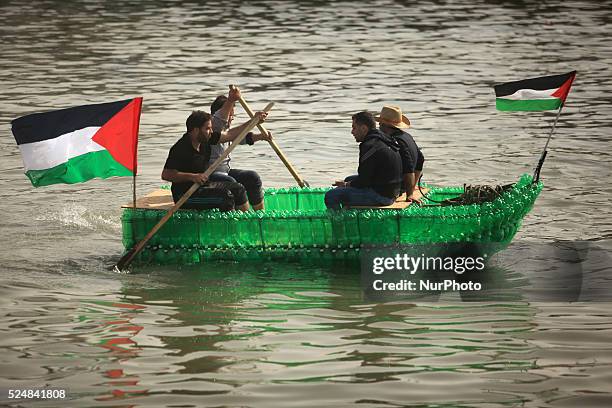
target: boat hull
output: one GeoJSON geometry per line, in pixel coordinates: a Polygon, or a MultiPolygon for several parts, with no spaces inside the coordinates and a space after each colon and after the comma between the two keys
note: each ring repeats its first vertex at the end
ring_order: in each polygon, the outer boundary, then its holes
{"type": "MultiPolygon", "coordinates": [[[[358,259],[363,248],[391,245],[439,245],[452,244],[455,249],[465,247],[466,251],[491,253],[507,246],[519,229],[525,215],[529,212],[542,188],[542,183],[533,184],[530,176],[525,175],[510,189],[491,202],[470,205],[440,206],[425,200],[425,206],[413,205],[401,210],[385,209],[354,209],[338,211],[327,211],[322,203],[326,188],[309,188],[267,189],[265,195],[266,211],[252,212],[230,212],[179,210],[153,237],[135,260],[139,263],[194,263],[213,260],[295,260],[304,262],[341,260],[348,261],[358,259]]],[[[124,208],[122,219],[124,247],[131,248],[142,239],[165,214],[165,210],[152,208],[124,208]]],[[[456,197],[463,192],[463,187],[432,187],[428,196],[433,200],[456,197]]]]}

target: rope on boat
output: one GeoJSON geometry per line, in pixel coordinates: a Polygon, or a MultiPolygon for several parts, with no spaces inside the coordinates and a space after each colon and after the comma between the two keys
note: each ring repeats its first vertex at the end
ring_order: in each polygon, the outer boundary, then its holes
{"type": "Polygon", "coordinates": [[[504,193],[512,188],[514,184],[500,185],[493,186],[485,185],[464,185],[464,193],[457,197],[441,201],[441,206],[447,206],[464,205],[477,204],[494,201],[504,193]]]}
{"type": "Polygon", "coordinates": [[[493,201],[499,197],[505,192],[511,189],[514,185],[514,183],[503,185],[497,185],[493,186],[487,185],[470,185],[464,184],[464,192],[460,195],[456,197],[439,201],[434,200],[424,194],[420,183],[423,175],[422,174],[417,183],[421,195],[429,201],[439,204],[442,206],[455,206],[475,204],[479,204],[493,201]]]}

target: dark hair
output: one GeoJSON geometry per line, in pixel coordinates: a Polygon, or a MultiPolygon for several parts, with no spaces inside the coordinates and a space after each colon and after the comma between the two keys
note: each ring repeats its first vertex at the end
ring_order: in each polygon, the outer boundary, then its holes
{"type": "Polygon", "coordinates": [[[206,122],[211,120],[211,116],[209,113],[201,111],[193,111],[189,116],[186,121],[186,127],[188,132],[193,129],[202,127],[206,122]]]}
{"type": "Polygon", "coordinates": [[[211,105],[210,110],[211,110],[211,114],[213,114],[217,111],[222,108],[222,107],[228,99],[227,96],[223,95],[219,95],[213,102],[211,105]]]}
{"type": "Polygon", "coordinates": [[[356,123],[360,125],[366,125],[370,131],[376,129],[376,122],[372,114],[366,111],[362,111],[353,115],[352,118],[355,122],[356,123]]]}

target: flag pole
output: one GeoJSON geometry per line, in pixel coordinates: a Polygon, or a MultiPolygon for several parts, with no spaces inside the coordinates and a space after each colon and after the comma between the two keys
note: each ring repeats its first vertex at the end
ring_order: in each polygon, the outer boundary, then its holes
{"type": "Polygon", "coordinates": [[[546,142],[538,163],[534,172],[533,179],[534,184],[539,182],[540,174],[543,164],[547,155],[547,150],[549,143],[556,128],[557,123],[564,104],[562,104],[559,108],[546,142]]]}
{"type": "Polygon", "coordinates": [[[133,178],[133,186],[132,184],[133,190],[133,209],[136,210],[136,174],[134,171],[133,178]]]}
{"type": "MultiPolygon", "coordinates": [[[[139,106],[136,115],[134,122],[134,134],[136,134],[136,138],[134,142],[134,146],[133,165],[134,166],[133,173],[133,181],[132,185],[133,189],[133,209],[135,212],[137,207],[136,200],[136,179],[138,167],[137,166],[138,139],[139,128],[142,106],[142,97],[138,97],[140,98],[135,98],[135,100],[139,106]]],[[[132,227],[133,237],[135,240],[135,231],[132,227]]]]}
{"type": "MultiPolygon", "coordinates": [[[[133,181],[132,185],[133,189],[133,210],[135,214],[137,208],[136,203],[136,170],[135,168],[133,175],[133,181]]],[[[132,240],[135,241],[136,239],[136,231],[133,227],[133,224],[131,229],[132,233],[132,240]]]]}

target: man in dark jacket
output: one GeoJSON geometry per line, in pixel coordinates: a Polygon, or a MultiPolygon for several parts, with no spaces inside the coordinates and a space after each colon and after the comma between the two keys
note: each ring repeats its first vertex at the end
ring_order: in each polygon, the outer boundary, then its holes
{"type": "Polygon", "coordinates": [[[424,157],[420,149],[410,134],[405,131],[410,125],[410,121],[402,113],[400,108],[396,106],[384,106],[380,114],[376,119],[380,124],[380,130],[387,135],[393,138],[400,145],[400,154],[402,162],[402,180],[403,178],[402,191],[406,193],[407,202],[410,198],[419,179],[423,169],[424,157]]]}
{"type": "Polygon", "coordinates": [[[376,129],[376,123],[372,115],[367,112],[360,112],[352,116],[352,133],[359,145],[359,166],[357,175],[348,177],[343,181],[338,181],[333,184],[338,187],[327,192],[325,199],[326,207],[332,209],[339,209],[343,206],[382,206],[391,205],[400,194],[402,165],[397,142],[376,129]]]}

